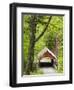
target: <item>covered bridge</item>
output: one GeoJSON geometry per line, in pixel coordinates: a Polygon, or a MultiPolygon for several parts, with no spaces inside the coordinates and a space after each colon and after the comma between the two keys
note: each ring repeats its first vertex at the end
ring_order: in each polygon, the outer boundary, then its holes
{"type": "Polygon", "coordinates": [[[53,52],[51,51],[46,47],[40,51],[38,55],[39,65],[41,67],[50,67],[48,66],[55,67],[53,66],[57,65],[57,59],[53,52]]]}

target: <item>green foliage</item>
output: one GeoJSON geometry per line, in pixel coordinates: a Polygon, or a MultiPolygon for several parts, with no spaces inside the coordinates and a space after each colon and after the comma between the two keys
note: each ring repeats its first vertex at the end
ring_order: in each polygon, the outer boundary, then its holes
{"type": "Polygon", "coordinates": [[[22,32],[23,36],[23,57],[25,64],[27,61],[28,53],[29,41],[29,22],[28,24],[30,16],[25,15],[21,18],[23,18],[23,34],[22,32]]]}
{"type": "MultiPolygon", "coordinates": [[[[63,72],[63,16],[52,16],[52,19],[48,26],[47,30],[46,31],[40,39],[35,43],[34,52],[34,61],[38,61],[38,57],[37,56],[40,51],[45,47],[48,47],[51,51],[55,52],[55,47],[56,49],[55,43],[56,37],[57,39],[58,53],[58,67],[57,71],[59,72],[63,72]]],[[[29,23],[32,15],[28,15],[30,14],[26,15],[26,14],[24,15],[23,16],[23,56],[24,62],[26,65],[28,58],[29,46],[30,38],[30,34],[29,36],[30,32],[30,25],[29,23]]],[[[36,38],[40,35],[44,28],[45,28],[46,24],[47,23],[50,16],[46,15],[36,15],[37,19],[36,17],[36,24],[37,22],[36,27],[36,32],[35,34],[36,38]]],[[[31,74],[39,74],[41,73],[42,75],[42,71],[40,70],[38,70],[34,72],[31,72],[31,74]]]]}
{"type": "Polygon", "coordinates": [[[57,71],[58,73],[62,73],[63,71],[63,59],[64,58],[60,57],[58,59],[58,66],[57,71]]]}

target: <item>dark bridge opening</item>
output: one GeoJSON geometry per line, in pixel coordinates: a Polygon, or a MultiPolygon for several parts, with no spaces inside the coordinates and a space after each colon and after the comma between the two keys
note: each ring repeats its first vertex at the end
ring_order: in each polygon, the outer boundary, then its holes
{"type": "Polygon", "coordinates": [[[54,63],[53,59],[52,58],[51,63],[49,62],[41,62],[39,63],[39,67],[53,67],[54,63]]]}

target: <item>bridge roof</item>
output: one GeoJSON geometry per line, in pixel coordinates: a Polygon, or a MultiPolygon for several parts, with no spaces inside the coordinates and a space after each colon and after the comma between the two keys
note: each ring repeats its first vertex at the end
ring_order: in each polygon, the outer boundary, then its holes
{"type": "Polygon", "coordinates": [[[53,52],[46,47],[45,48],[41,50],[38,54],[38,57],[42,57],[47,51],[52,57],[54,57],[56,60],[57,58],[53,52]]]}

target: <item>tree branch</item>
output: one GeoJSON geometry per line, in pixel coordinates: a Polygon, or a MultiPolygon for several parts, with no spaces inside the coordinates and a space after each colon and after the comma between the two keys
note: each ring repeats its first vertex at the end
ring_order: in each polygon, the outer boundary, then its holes
{"type": "Polygon", "coordinates": [[[35,42],[37,42],[43,35],[47,29],[52,17],[53,16],[50,16],[48,21],[44,29],[40,35],[36,38],[35,42]]]}

